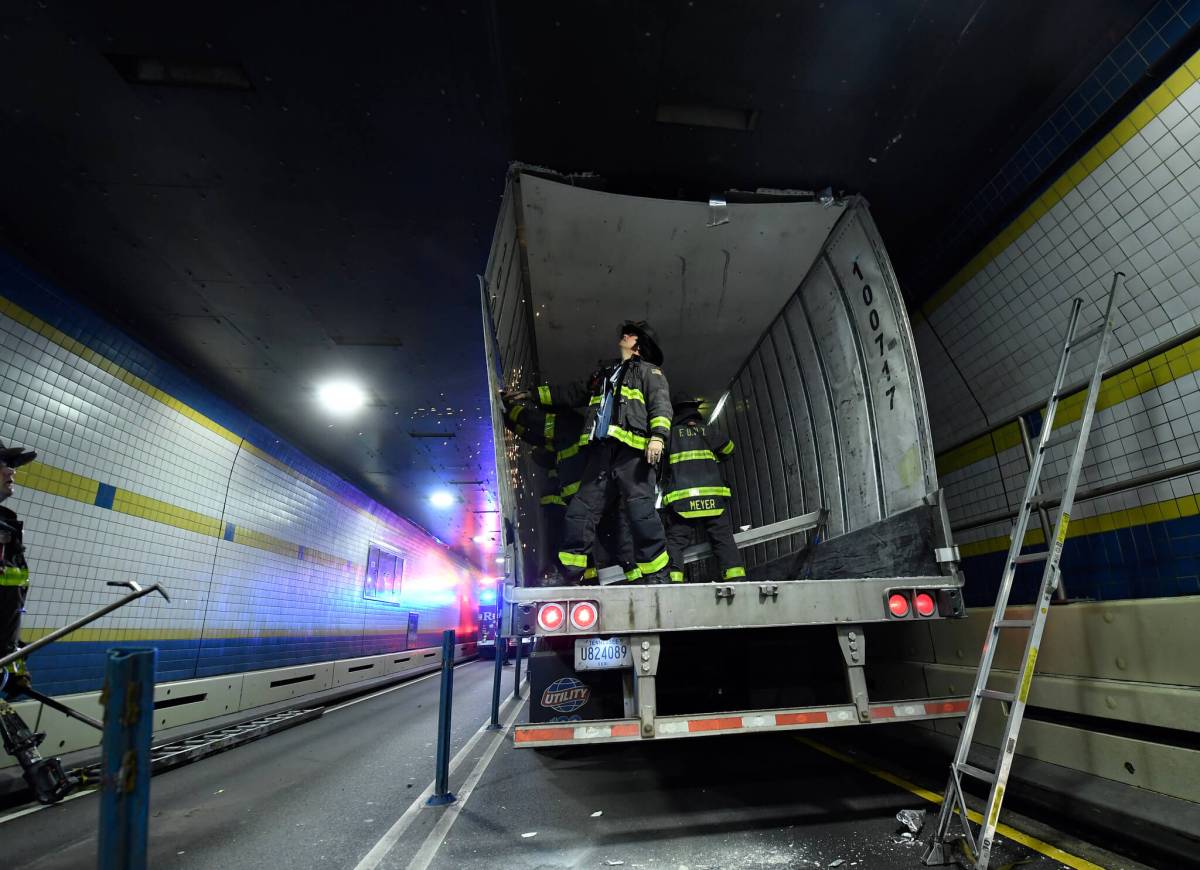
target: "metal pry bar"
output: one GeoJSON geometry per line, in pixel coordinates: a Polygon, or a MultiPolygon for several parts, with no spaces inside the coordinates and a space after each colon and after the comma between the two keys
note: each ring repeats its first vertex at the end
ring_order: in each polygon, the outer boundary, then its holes
{"type": "Polygon", "coordinates": [[[13,652],[0,658],[0,668],[14,661],[25,658],[39,649],[69,634],[150,593],[157,592],[169,603],[169,596],[160,583],[155,583],[144,587],[132,580],[124,581],[108,581],[107,585],[128,587],[132,591],[120,599],[76,620],[13,652]]]}

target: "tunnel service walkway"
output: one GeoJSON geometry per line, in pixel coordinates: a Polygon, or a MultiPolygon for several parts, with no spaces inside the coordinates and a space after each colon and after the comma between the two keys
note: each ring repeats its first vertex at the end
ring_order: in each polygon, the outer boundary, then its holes
{"type": "MultiPolygon", "coordinates": [[[[284,866],[291,868],[549,868],[622,866],[632,868],[918,868],[921,848],[898,837],[897,810],[931,805],[903,788],[789,735],[717,738],[640,746],[603,746],[537,751],[514,749],[510,736],[481,730],[490,704],[491,662],[474,662],[458,667],[451,786],[461,799],[449,809],[425,809],[420,796],[432,778],[438,682],[427,677],[332,708],[320,719],[153,779],[150,866],[160,868],[225,868],[284,866]]],[[[84,796],[50,809],[0,816],[6,868],[80,868],[94,866],[96,797],[84,796]]],[[[1060,856],[1030,837],[1035,848],[1003,839],[994,856],[995,867],[1139,867],[1133,863],[1086,848],[1060,856]]],[[[524,711],[511,701],[501,717],[508,724],[524,711]]],[[[504,684],[511,695],[511,669],[504,684]]]]}

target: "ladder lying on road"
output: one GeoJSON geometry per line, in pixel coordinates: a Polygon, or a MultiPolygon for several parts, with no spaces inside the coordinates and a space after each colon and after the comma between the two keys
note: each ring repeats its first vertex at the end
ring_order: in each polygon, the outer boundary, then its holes
{"type": "Polygon", "coordinates": [[[1113,330],[1112,316],[1117,286],[1124,273],[1115,272],[1109,292],[1103,322],[1083,336],[1076,337],[1082,299],[1073,300],[1063,348],[1041,431],[1032,459],[1021,506],[1012,529],[1006,563],[938,819],[937,827],[923,860],[926,865],[944,864],[952,860],[945,845],[961,841],[969,848],[974,870],[986,870],[988,862],[1052,596],[1059,585],[1060,561],[1113,330]],[[1020,554],[1032,513],[1041,508],[1041,480],[1049,439],[1062,393],[1071,354],[1077,345],[1099,336],[1099,345],[1061,498],[1061,508],[1045,552],[1020,554]],[[968,762],[981,705],[986,699],[1010,704],[995,771],[978,767],[968,762]],[[1018,670],[1019,680],[1008,692],[987,688],[1002,630],[1028,630],[1028,634],[1018,670]],[[1018,565],[1045,560],[1045,564],[1031,620],[1005,618],[1011,590],[1018,565]],[[990,792],[977,836],[973,831],[961,784],[963,774],[990,784],[990,792]],[[963,833],[951,834],[949,829],[957,811],[963,833]]]}

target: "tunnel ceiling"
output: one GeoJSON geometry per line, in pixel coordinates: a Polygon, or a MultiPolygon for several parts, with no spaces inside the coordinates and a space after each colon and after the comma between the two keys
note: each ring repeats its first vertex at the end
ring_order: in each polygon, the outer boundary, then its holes
{"type": "Polygon", "coordinates": [[[976,190],[1154,4],[1100,0],[1029,3],[904,1],[782,3],[381,3],[303,7],[285,3],[124,4],[12,0],[0,6],[0,243],[155,350],[389,506],[480,560],[487,554],[469,541],[494,522],[476,274],[484,265],[508,160],[600,173],[612,190],[699,199],[728,188],[837,188],[867,195],[911,300],[934,290],[905,282],[960,202],[976,190]],[[320,381],[343,374],[366,383],[371,404],[353,420],[330,419],[314,402],[320,381]],[[427,495],[442,486],[462,497],[451,510],[434,510],[427,495]]]}

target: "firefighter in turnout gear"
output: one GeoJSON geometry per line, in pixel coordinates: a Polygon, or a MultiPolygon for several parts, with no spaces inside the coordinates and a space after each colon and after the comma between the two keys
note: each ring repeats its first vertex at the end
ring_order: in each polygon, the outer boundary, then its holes
{"type": "MultiPolygon", "coordinates": [[[[41,803],[54,803],[66,796],[79,782],[66,773],[58,758],[43,758],[37,750],[46,734],[32,732],[9,702],[32,690],[30,674],[22,658],[0,668],[0,738],[6,751],[20,762],[26,782],[41,803]]],[[[29,572],[23,542],[23,525],[13,511],[0,504],[0,658],[20,649],[21,616],[24,611],[29,582],[29,572]]],[[[0,442],[0,503],[14,494],[16,469],[36,458],[36,453],[17,447],[7,447],[0,442]]]]}
{"type": "MultiPolygon", "coordinates": [[[[570,409],[557,411],[528,406],[515,402],[510,394],[502,394],[505,426],[519,438],[532,447],[532,461],[546,472],[546,485],[542,487],[539,500],[547,543],[555,555],[560,545],[564,518],[571,496],[578,490],[583,467],[579,441],[583,425],[583,416],[570,409]]],[[[549,560],[542,567],[543,572],[552,569],[555,562],[549,560]]]]}
{"type": "Polygon", "coordinates": [[[668,551],[670,555],[670,579],[674,582],[684,581],[683,550],[692,540],[696,529],[702,529],[709,540],[722,572],[722,580],[745,580],[746,572],[734,539],[729,509],[730,488],[723,482],[720,465],[734,453],[733,441],[706,427],[699,411],[699,400],[682,394],[673,399],[675,415],[668,445],[663,500],[668,551]]]}
{"type": "Polygon", "coordinates": [[[667,555],[664,529],[654,507],[656,470],[669,434],[672,413],[667,380],[660,367],[664,358],[652,329],[644,322],[626,321],[621,325],[619,343],[622,359],[588,380],[560,386],[541,385],[536,392],[540,405],[551,408],[588,407],[582,438],[586,446],[586,464],[580,488],[568,506],[562,545],[559,554],[560,576],[567,584],[578,584],[587,568],[601,515],[619,498],[627,512],[636,570],[626,573],[634,582],[667,583],[667,555]]]}

